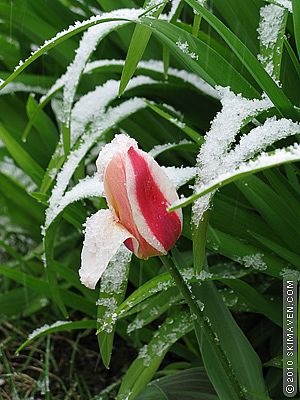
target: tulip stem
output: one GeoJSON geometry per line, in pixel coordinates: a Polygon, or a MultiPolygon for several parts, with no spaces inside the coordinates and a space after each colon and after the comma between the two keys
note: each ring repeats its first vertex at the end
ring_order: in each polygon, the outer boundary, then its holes
{"type": "Polygon", "coordinates": [[[202,219],[197,227],[194,226],[192,235],[193,237],[193,246],[194,266],[194,270],[195,274],[199,274],[204,266],[205,254],[206,240],[208,225],[210,210],[207,210],[204,214],[202,219]]]}
{"type": "MultiPolygon", "coordinates": [[[[220,343],[216,338],[216,336],[208,320],[205,316],[201,308],[201,303],[197,301],[195,296],[184,280],[180,272],[169,255],[162,257],[160,257],[163,264],[174,280],[177,286],[189,307],[192,315],[196,317],[195,323],[201,328],[206,338],[214,349],[217,356],[233,388],[237,394],[237,397],[241,399],[245,399],[245,394],[240,385],[225,353],[220,343]]],[[[199,341],[199,346],[201,350],[201,344],[199,341]]],[[[199,340],[198,335],[196,335],[198,340],[199,340]]]]}

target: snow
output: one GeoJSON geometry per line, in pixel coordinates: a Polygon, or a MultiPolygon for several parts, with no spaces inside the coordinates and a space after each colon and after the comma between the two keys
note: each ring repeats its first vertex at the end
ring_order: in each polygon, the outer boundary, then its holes
{"type": "Polygon", "coordinates": [[[273,61],[274,53],[280,51],[280,45],[276,49],[276,44],[280,36],[285,34],[281,32],[283,23],[285,18],[285,9],[281,7],[274,4],[269,4],[260,8],[260,21],[259,26],[257,30],[259,34],[259,38],[260,44],[262,48],[262,54],[258,54],[258,60],[264,65],[265,69],[270,76],[276,81],[277,81],[276,77],[274,73],[274,63],[273,61]]]}
{"type": "MultiPolygon", "coordinates": [[[[32,86],[28,85],[18,82],[15,83],[11,83],[7,84],[7,86],[0,90],[0,95],[4,95],[13,93],[18,92],[27,92],[32,93],[45,94],[48,90],[39,86],[32,86]]],[[[1,81],[0,84],[1,86],[1,81]]]]}
{"type": "MultiPolygon", "coordinates": [[[[184,70],[180,70],[170,67],[168,70],[168,75],[173,76],[182,80],[190,84],[205,94],[209,96],[214,98],[219,99],[220,97],[217,91],[211,86],[202,79],[196,75],[192,73],[188,72],[184,70]]],[[[124,66],[124,60],[107,59],[101,60],[93,61],[87,64],[84,70],[85,74],[93,72],[95,69],[100,68],[106,66],[111,66],[115,65],[124,66]]],[[[159,72],[159,73],[163,74],[164,72],[163,62],[156,60],[150,60],[146,61],[141,61],[138,66],[138,69],[141,68],[151,71],[159,72]]],[[[44,102],[50,97],[58,90],[64,86],[66,79],[66,73],[59,78],[49,90],[47,94],[40,99],[40,103],[44,102]]]]}
{"type": "Polygon", "coordinates": [[[196,176],[196,168],[194,167],[161,167],[167,175],[168,177],[176,188],[177,189],[192,179],[196,176]]]}
{"type": "Polygon", "coordinates": [[[29,191],[37,190],[36,189],[36,185],[29,176],[25,174],[23,170],[17,167],[13,160],[10,157],[6,156],[1,160],[0,161],[0,172],[16,180],[29,191]]]}
{"type": "Polygon", "coordinates": [[[138,145],[136,141],[127,135],[123,134],[120,134],[115,136],[113,140],[102,148],[98,156],[96,163],[97,167],[97,171],[100,179],[103,180],[104,171],[106,167],[115,154],[120,152],[125,154],[129,149],[131,147],[138,149],[138,145]]]}
{"type": "Polygon", "coordinates": [[[243,257],[238,259],[237,261],[242,264],[247,268],[252,268],[256,270],[263,271],[267,269],[267,266],[263,259],[263,254],[258,253],[256,254],[247,255],[243,257]]]}
{"type": "MultiPolygon", "coordinates": [[[[56,41],[69,34],[76,31],[81,31],[90,26],[99,24],[100,21],[104,21],[107,19],[121,19],[125,20],[134,21],[137,19],[136,13],[138,12],[138,15],[144,10],[140,9],[139,10],[133,9],[120,9],[98,15],[95,15],[88,19],[83,21],[77,21],[66,29],[58,33],[50,39],[45,41],[41,47],[32,52],[30,57],[35,56],[42,50],[48,48],[50,49],[56,42],[56,41]]],[[[23,60],[25,61],[20,60],[18,65],[15,67],[14,71],[16,71],[22,67],[24,63],[30,59],[23,60]]],[[[108,24],[110,21],[107,21],[108,24]]]]}
{"type": "MultiPolygon", "coordinates": [[[[105,115],[106,109],[110,102],[118,97],[119,81],[113,80],[108,80],[101,86],[96,87],[96,89],[81,97],[79,101],[73,106],[71,121],[71,147],[74,145],[78,138],[82,136],[86,130],[86,126],[92,121],[101,120],[105,115]]],[[[142,85],[153,84],[155,81],[146,76],[139,76],[132,79],[127,86],[126,91],[142,85]]]]}
{"type": "MultiPolygon", "coordinates": [[[[99,43],[106,35],[120,27],[129,23],[129,21],[109,21],[89,28],[84,34],[81,40],[74,59],[67,69],[66,73],[64,77],[63,108],[64,118],[64,123],[69,127],[69,120],[72,106],[77,86],[81,75],[91,55],[94,51],[99,43]]],[[[140,10],[130,9],[120,9],[106,14],[105,18],[112,16],[115,18],[127,18],[131,20],[137,19],[140,12],[140,10]]]]}
{"type": "Polygon", "coordinates": [[[167,16],[168,20],[171,21],[171,20],[174,16],[180,4],[181,0],[172,0],[171,9],[167,16]]]}
{"type": "Polygon", "coordinates": [[[116,314],[117,306],[116,299],[113,297],[108,297],[106,298],[99,298],[96,303],[97,307],[101,306],[105,308],[105,310],[104,314],[102,318],[98,318],[97,321],[99,331],[96,332],[103,331],[107,333],[111,333],[114,327],[117,320],[117,312],[116,314]]]}
{"type": "MultiPolygon", "coordinates": [[[[218,177],[221,174],[227,172],[226,163],[227,153],[241,127],[246,119],[250,117],[255,117],[259,112],[271,108],[272,104],[269,99],[263,98],[262,100],[256,99],[251,100],[244,98],[239,94],[234,94],[229,88],[217,87],[221,97],[222,109],[216,116],[212,122],[210,130],[206,134],[204,143],[201,147],[197,159],[197,177],[194,189],[195,193],[199,191],[199,187],[218,177]]],[[[197,226],[201,220],[205,211],[209,208],[212,195],[208,195],[197,200],[193,206],[193,211],[192,222],[197,226]]]]}
{"type": "MultiPolygon", "coordinates": [[[[185,82],[189,83],[202,92],[216,99],[220,99],[219,93],[210,85],[198,76],[185,70],[179,70],[175,68],[170,67],[168,70],[168,75],[171,76],[182,79],[185,82]]],[[[162,74],[164,73],[164,69],[163,62],[158,60],[150,60],[146,61],[139,61],[138,68],[146,69],[158,72],[162,74]]],[[[85,71],[87,73],[92,71],[95,69],[105,65],[119,65],[124,66],[124,60],[99,60],[87,64],[85,71]]]]}
{"type": "MultiPolygon", "coordinates": [[[[57,209],[72,176],[77,167],[88,151],[99,139],[104,131],[114,126],[118,121],[139,110],[146,107],[146,103],[142,99],[136,98],[128,100],[113,108],[106,109],[109,102],[117,96],[118,90],[118,81],[111,80],[106,82],[103,86],[98,87],[93,91],[82,97],[75,105],[72,114],[73,115],[71,127],[72,134],[71,137],[71,143],[73,146],[79,137],[81,141],[77,149],[71,152],[66,162],[57,176],[56,184],[52,191],[49,201],[49,207],[46,212],[46,218],[45,227],[47,228],[57,214],[57,209]],[[85,129],[89,122],[89,130],[85,129]]],[[[140,76],[132,79],[127,88],[127,90],[141,85],[154,83],[149,77],[140,76]]]]}
{"type": "Polygon", "coordinates": [[[183,129],[187,126],[186,125],[185,123],[181,121],[176,118],[171,118],[170,121],[172,123],[181,129],[183,129]]]}
{"type": "Polygon", "coordinates": [[[70,204],[85,198],[96,197],[104,197],[104,191],[103,184],[98,175],[92,177],[88,177],[84,179],[80,180],[78,184],[68,191],[66,193],[61,199],[52,215],[52,219],[55,219],[58,214],[60,213],[70,204]]]}
{"type": "Polygon", "coordinates": [[[291,14],[292,12],[292,4],[291,0],[274,0],[274,3],[280,6],[286,8],[291,14]]]}
{"type": "Polygon", "coordinates": [[[94,289],[98,281],[107,267],[109,263],[125,240],[133,236],[120,224],[115,220],[110,210],[104,210],[102,209],[87,219],[85,226],[85,237],[81,257],[81,267],[79,271],[80,279],[83,284],[89,288],[94,289]]]}
{"type": "Polygon", "coordinates": [[[172,318],[172,316],[169,316],[156,332],[151,340],[148,345],[144,345],[140,350],[138,357],[140,359],[142,359],[145,367],[149,366],[154,358],[163,356],[171,346],[173,344],[181,337],[191,330],[193,326],[193,321],[189,312],[183,312],[175,314],[177,318],[172,318]]]}
{"type": "Polygon", "coordinates": [[[176,42],[177,47],[185,54],[186,54],[191,58],[197,60],[199,59],[199,57],[195,52],[191,52],[189,49],[189,44],[186,42],[188,41],[182,42],[181,39],[178,39],[176,42]]]}
{"type": "Polygon", "coordinates": [[[283,278],[294,279],[298,281],[300,281],[300,272],[298,270],[294,270],[289,268],[283,268],[280,274],[283,278]]]}
{"type": "MultiPolygon", "coordinates": [[[[254,173],[264,169],[273,167],[288,162],[295,162],[300,160],[300,144],[295,144],[286,148],[277,149],[272,153],[261,153],[255,160],[251,160],[240,164],[238,168],[218,175],[218,177],[208,182],[207,184],[199,185],[195,193],[196,195],[206,197],[208,193],[214,191],[230,180],[232,180],[248,173],[254,173]]],[[[177,202],[173,203],[171,207],[176,206],[182,206],[187,204],[192,200],[192,196],[188,198],[180,198],[177,202]]]]}
{"type": "Polygon", "coordinates": [[[131,260],[132,254],[125,246],[126,245],[121,245],[117,253],[112,258],[108,267],[104,272],[101,279],[100,289],[100,293],[104,293],[112,295],[122,293],[124,285],[128,284],[127,283],[127,274],[128,266],[131,260]]]}
{"type": "Polygon", "coordinates": [[[162,153],[169,150],[176,149],[177,146],[187,144],[193,144],[193,142],[184,139],[177,143],[168,143],[160,145],[157,145],[152,148],[149,153],[151,156],[155,158],[156,157],[162,153]]]}
{"type": "Polygon", "coordinates": [[[300,124],[288,119],[282,118],[278,120],[274,117],[266,120],[264,124],[251,130],[248,134],[242,136],[238,145],[230,152],[226,158],[226,164],[230,167],[237,165],[241,162],[251,158],[260,151],[264,150],[268,146],[279,140],[283,139],[292,135],[300,134],[300,124]]]}
{"type": "Polygon", "coordinates": [[[50,325],[46,324],[36,329],[28,335],[28,340],[32,340],[33,339],[37,336],[43,333],[52,328],[54,328],[65,325],[70,323],[70,321],[57,321],[50,325]]]}

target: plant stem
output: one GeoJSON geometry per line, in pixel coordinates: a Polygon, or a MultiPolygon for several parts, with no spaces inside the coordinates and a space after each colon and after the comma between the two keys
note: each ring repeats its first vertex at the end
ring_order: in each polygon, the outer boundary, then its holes
{"type": "Polygon", "coordinates": [[[195,321],[202,329],[204,334],[211,345],[214,349],[217,356],[219,360],[222,365],[225,372],[229,379],[231,384],[239,399],[246,399],[245,394],[242,389],[230,365],[230,363],[219,341],[216,340],[216,336],[209,322],[205,317],[203,312],[189,287],[188,287],[181,274],[173,262],[172,258],[168,255],[163,257],[160,257],[164,265],[174,280],[177,286],[189,307],[192,315],[196,316],[197,320],[195,321]]]}
{"type": "Polygon", "coordinates": [[[197,37],[198,35],[201,21],[201,17],[200,14],[195,14],[194,17],[192,30],[192,34],[197,37]]]}
{"type": "Polygon", "coordinates": [[[210,210],[207,210],[204,214],[202,219],[199,224],[198,227],[194,226],[192,234],[193,238],[193,246],[194,266],[194,270],[195,274],[199,274],[203,268],[204,265],[205,255],[206,240],[210,210]]]}

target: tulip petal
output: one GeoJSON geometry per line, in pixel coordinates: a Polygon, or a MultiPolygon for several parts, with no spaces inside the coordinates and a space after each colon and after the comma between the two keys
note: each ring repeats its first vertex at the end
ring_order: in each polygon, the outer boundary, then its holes
{"type": "Polygon", "coordinates": [[[125,159],[123,153],[117,153],[108,164],[105,170],[104,177],[104,189],[106,198],[112,212],[117,220],[119,220],[124,227],[133,235],[135,239],[129,239],[125,241],[125,245],[132,251],[133,251],[138,258],[145,258],[158,254],[157,249],[152,247],[141,235],[137,228],[134,221],[130,204],[128,199],[128,195],[126,185],[126,176],[125,159]]]}
{"type": "Polygon", "coordinates": [[[158,250],[161,254],[165,254],[174,244],[180,235],[182,227],[182,216],[181,211],[168,213],[167,207],[179,198],[174,187],[166,175],[153,158],[143,151],[131,147],[127,152],[126,163],[126,177],[127,193],[133,216],[134,222],[140,233],[143,237],[150,245],[158,250]]]}
{"type": "Polygon", "coordinates": [[[127,135],[123,134],[118,134],[120,135],[116,135],[112,141],[104,146],[101,150],[96,161],[97,171],[100,176],[100,179],[103,180],[104,173],[106,167],[114,156],[116,153],[125,154],[130,147],[138,148],[137,142],[133,139],[127,135]]]}
{"type": "Polygon", "coordinates": [[[80,279],[83,284],[91,289],[95,288],[96,284],[107,267],[111,259],[125,240],[133,237],[120,223],[116,222],[110,210],[99,210],[99,211],[86,220],[85,238],[81,255],[81,267],[79,271],[80,279]]]}

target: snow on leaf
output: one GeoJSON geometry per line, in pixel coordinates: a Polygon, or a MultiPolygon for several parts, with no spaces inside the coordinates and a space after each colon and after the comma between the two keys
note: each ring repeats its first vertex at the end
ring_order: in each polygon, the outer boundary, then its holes
{"type": "Polygon", "coordinates": [[[278,120],[274,117],[266,120],[264,124],[253,129],[246,135],[242,136],[237,146],[227,154],[225,163],[229,166],[226,168],[231,168],[238,165],[242,162],[251,158],[259,152],[265,150],[267,146],[269,146],[275,142],[290,136],[295,135],[300,133],[300,124],[288,119],[282,118],[278,120]]]}
{"type": "Polygon", "coordinates": [[[182,311],[169,316],[154,335],[152,340],[148,344],[141,348],[139,353],[138,358],[143,360],[144,366],[149,366],[153,358],[160,357],[164,356],[170,347],[181,337],[187,333],[192,329],[193,325],[193,321],[189,312],[187,311],[182,311]]]}
{"type": "Polygon", "coordinates": [[[7,84],[23,70],[27,66],[40,56],[42,54],[54,47],[56,44],[78,32],[80,32],[89,27],[102,23],[110,22],[109,19],[115,20],[120,20],[129,21],[133,22],[137,20],[137,13],[138,15],[144,10],[128,9],[124,9],[121,17],[119,14],[121,10],[116,10],[98,15],[93,16],[87,20],[81,21],[77,21],[66,29],[58,33],[50,39],[45,41],[42,46],[38,47],[35,51],[32,51],[30,57],[25,60],[20,60],[18,65],[15,67],[14,72],[6,81],[1,80],[0,84],[0,88],[7,84]]]}
{"type": "Polygon", "coordinates": [[[12,94],[13,93],[20,92],[24,92],[41,94],[45,94],[48,90],[44,88],[39,86],[33,86],[24,84],[20,82],[15,82],[17,83],[10,83],[4,88],[0,91],[0,95],[12,94]]]}
{"type": "Polygon", "coordinates": [[[127,277],[127,268],[132,256],[132,252],[130,252],[123,244],[111,260],[109,266],[105,271],[101,279],[100,292],[102,292],[110,295],[119,294],[122,290],[122,286],[126,283],[127,277]]]}
{"type": "MultiPolygon", "coordinates": [[[[91,55],[94,51],[99,43],[106,35],[120,27],[129,23],[129,21],[111,21],[91,27],[85,32],[81,40],[74,59],[68,68],[64,76],[63,107],[64,118],[63,122],[68,126],[69,124],[70,114],[77,86],[81,75],[91,55]]],[[[130,19],[134,19],[138,18],[139,10],[131,9],[121,9],[105,14],[117,18],[124,18],[127,14],[130,19]]]]}
{"type": "MultiPolygon", "coordinates": [[[[98,87],[93,91],[82,97],[75,105],[72,112],[72,116],[71,129],[72,133],[71,140],[72,147],[80,137],[80,143],[78,147],[70,153],[68,158],[57,176],[56,183],[52,191],[49,201],[49,207],[46,212],[46,218],[45,227],[47,228],[53,220],[57,214],[57,209],[72,176],[77,167],[88,151],[102,135],[104,131],[108,130],[116,124],[120,120],[146,106],[145,102],[141,99],[135,98],[126,101],[115,107],[106,109],[109,104],[118,94],[118,81],[110,80],[103,85],[98,87]]],[[[148,77],[140,76],[132,79],[127,87],[127,90],[146,84],[152,84],[154,81],[148,77]]]]}
{"type": "Polygon", "coordinates": [[[71,152],[63,167],[57,176],[56,184],[52,191],[49,201],[49,206],[46,212],[45,228],[47,229],[54,219],[57,214],[57,209],[72,176],[77,167],[88,151],[93,145],[100,138],[104,132],[112,127],[119,121],[146,106],[144,101],[137,98],[133,98],[115,107],[108,110],[104,118],[94,121],[90,130],[84,135],[78,148],[71,152]]]}
{"type": "Polygon", "coordinates": [[[1,160],[0,161],[0,172],[16,180],[29,191],[32,191],[36,189],[36,185],[29,176],[25,174],[23,170],[17,167],[13,160],[10,157],[6,156],[1,160]]]}
{"type": "Polygon", "coordinates": [[[286,8],[291,14],[292,12],[292,1],[290,0],[266,0],[270,2],[270,3],[277,4],[279,6],[286,8]]]}
{"type": "MultiPolygon", "coordinates": [[[[205,94],[211,97],[218,99],[220,98],[219,93],[211,86],[202,79],[196,75],[192,73],[188,72],[184,70],[180,70],[170,67],[168,70],[168,75],[171,77],[175,77],[181,79],[185,82],[190,84],[205,94]]],[[[124,60],[104,59],[106,60],[101,60],[93,61],[87,64],[84,71],[85,74],[91,73],[98,68],[117,65],[120,66],[124,66],[124,60]]],[[[140,61],[137,70],[144,69],[150,71],[154,71],[163,74],[164,72],[163,62],[156,60],[150,60],[146,61],[140,61]]],[[[45,95],[40,100],[40,104],[46,102],[56,92],[65,85],[66,79],[66,73],[58,79],[45,95]]]]}
{"type": "Polygon", "coordinates": [[[258,55],[258,59],[263,65],[267,73],[279,84],[279,70],[281,57],[280,56],[282,49],[282,41],[284,36],[286,16],[287,13],[284,8],[273,4],[269,4],[260,8],[260,21],[258,29],[260,45],[260,54],[258,55]]]}
{"type": "Polygon", "coordinates": [[[37,336],[43,333],[49,329],[64,325],[70,323],[70,321],[57,321],[50,325],[46,324],[38,328],[31,332],[28,336],[28,340],[31,340],[37,336]]]}
{"type": "Polygon", "coordinates": [[[191,52],[189,49],[189,44],[186,42],[188,41],[182,42],[181,39],[178,39],[176,42],[177,47],[184,53],[188,55],[191,58],[197,60],[199,59],[199,57],[195,52],[191,52]]]}
{"type": "MultiPolygon", "coordinates": [[[[260,112],[271,108],[272,104],[269,99],[263,98],[262,100],[256,99],[251,100],[244,98],[240,95],[236,95],[228,88],[217,87],[221,97],[222,109],[216,116],[212,122],[210,130],[206,134],[204,143],[201,147],[197,159],[197,178],[194,190],[198,192],[199,187],[218,177],[218,175],[226,172],[226,164],[225,162],[227,153],[235,138],[245,121],[250,117],[254,117],[260,112]]],[[[193,224],[197,226],[201,220],[204,213],[209,207],[211,198],[210,194],[196,201],[193,206],[193,213],[192,220],[193,224]]]]}
{"type": "Polygon", "coordinates": [[[184,139],[177,143],[168,143],[160,145],[157,145],[152,148],[149,153],[151,156],[155,158],[156,157],[162,153],[168,150],[176,149],[176,147],[181,145],[188,144],[193,144],[193,142],[184,139]]]}
{"type": "Polygon", "coordinates": [[[192,179],[196,176],[196,168],[192,167],[161,167],[167,175],[173,184],[176,188],[177,189],[192,179]]]}
{"type": "Polygon", "coordinates": [[[181,0],[172,0],[171,4],[171,8],[167,16],[167,19],[170,21],[174,16],[177,10],[180,5],[181,0]]]}
{"type": "Polygon", "coordinates": [[[187,198],[181,198],[168,209],[171,211],[177,208],[185,206],[198,199],[203,196],[205,198],[208,193],[213,192],[222,186],[238,179],[265,169],[281,165],[282,164],[290,162],[295,162],[300,160],[300,144],[295,144],[285,148],[277,149],[272,153],[261,153],[255,160],[251,160],[240,164],[238,168],[220,174],[215,178],[205,184],[197,186],[197,190],[194,194],[187,198]]]}
{"type": "Polygon", "coordinates": [[[98,175],[97,175],[83,179],[76,185],[71,189],[65,193],[65,194],[61,199],[58,205],[53,212],[52,219],[53,219],[60,213],[70,204],[79,200],[92,197],[104,197],[103,189],[104,190],[102,181],[100,180],[98,175]]]}

